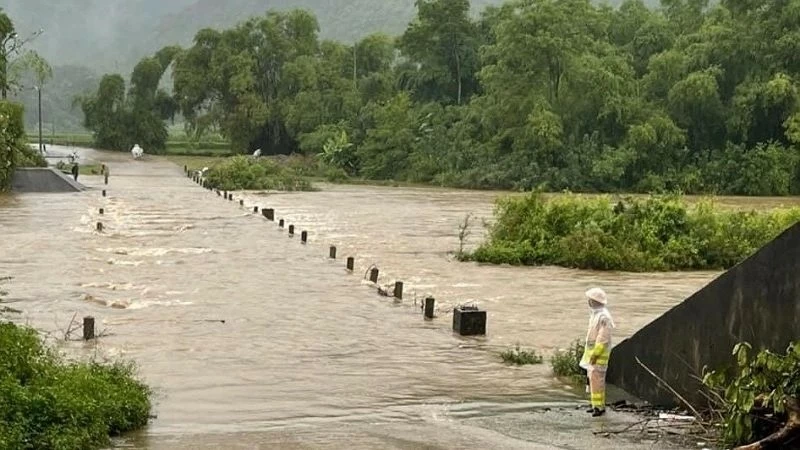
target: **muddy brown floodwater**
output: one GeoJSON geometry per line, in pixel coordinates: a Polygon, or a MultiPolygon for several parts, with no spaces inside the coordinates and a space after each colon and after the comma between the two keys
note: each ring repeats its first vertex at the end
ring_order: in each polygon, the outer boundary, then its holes
{"type": "Polygon", "coordinates": [[[136,360],[143,377],[156,391],[156,418],[146,430],[118,444],[138,448],[497,448],[621,448],[619,442],[572,442],[569,435],[588,421],[573,423],[557,416],[532,419],[529,410],[536,405],[576,405],[583,394],[552,377],[548,364],[521,368],[507,367],[496,353],[517,343],[548,353],[583,335],[587,313],[581,294],[592,285],[607,289],[618,328],[615,340],[624,339],[711,280],[715,273],[646,274],[602,273],[551,268],[518,268],[459,263],[450,254],[459,247],[458,227],[468,212],[476,216],[467,247],[474,246],[483,236],[481,221],[490,219],[496,193],[451,190],[321,185],[319,193],[237,193],[233,203],[194,185],[178,167],[162,159],[131,160],[128,154],[112,155],[82,150],[83,156],[109,162],[112,172],[107,198],[100,197],[101,177],[80,178],[91,190],[77,194],[28,194],[0,196],[0,274],[15,277],[6,287],[14,307],[24,311],[23,320],[52,333],[66,328],[72,316],[93,315],[111,334],[94,346],[71,344],[71,351],[136,360]],[[489,311],[487,338],[458,339],[450,331],[452,305],[473,301],[489,311]],[[405,300],[399,303],[377,295],[362,279],[366,269],[375,263],[381,270],[380,284],[405,281],[405,300]],[[277,217],[297,226],[297,238],[252,212],[253,205],[275,208],[277,217]],[[439,318],[424,322],[416,302],[429,294],[437,298],[439,318]],[[355,274],[345,273],[344,258],[356,257],[355,274]],[[327,260],[329,244],[338,245],[340,260],[327,260]],[[310,244],[300,245],[299,231],[308,229],[310,244]],[[96,221],[104,222],[105,233],[95,232],[96,221]]]}

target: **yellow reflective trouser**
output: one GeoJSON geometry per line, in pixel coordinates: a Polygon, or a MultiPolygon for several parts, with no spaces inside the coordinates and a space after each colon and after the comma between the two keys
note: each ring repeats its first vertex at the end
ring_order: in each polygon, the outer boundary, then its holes
{"type": "Polygon", "coordinates": [[[583,360],[588,362],[593,357],[597,358],[594,365],[589,366],[587,373],[589,380],[591,406],[594,408],[605,409],[605,379],[606,371],[610,354],[610,351],[606,345],[598,343],[587,348],[584,353],[583,360]]]}
{"type": "Polygon", "coordinates": [[[605,368],[590,368],[588,372],[590,388],[590,395],[591,407],[603,410],[605,407],[605,378],[606,372],[605,368]]]}

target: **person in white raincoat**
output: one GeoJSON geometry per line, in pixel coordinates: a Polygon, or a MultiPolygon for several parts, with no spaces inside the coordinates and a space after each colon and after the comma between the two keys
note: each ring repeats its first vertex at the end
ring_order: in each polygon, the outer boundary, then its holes
{"type": "Polygon", "coordinates": [[[612,342],[610,337],[615,326],[613,319],[607,308],[608,301],[606,293],[601,288],[591,288],[585,294],[591,310],[584,353],[579,365],[586,370],[589,379],[589,383],[592,417],[598,417],[605,414],[605,379],[612,342]]]}

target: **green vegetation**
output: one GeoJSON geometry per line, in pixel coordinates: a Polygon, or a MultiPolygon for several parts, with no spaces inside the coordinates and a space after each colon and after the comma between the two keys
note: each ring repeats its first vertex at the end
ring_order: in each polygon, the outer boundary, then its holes
{"type": "Polygon", "coordinates": [[[197,33],[193,46],[179,53],[174,62],[174,98],[195,140],[212,130],[219,131],[239,153],[262,148],[267,155],[297,152],[319,155],[321,161],[353,177],[469,187],[596,191],[672,191],[758,195],[799,193],[800,98],[797,81],[800,67],[792,62],[800,24],[789,5],[771,0],[749,5],[692,3],[666,4],[659,10],[650,10],[637,0],[624,1],[617,10],[580,0],[510,0],[498,8],[488,8],[475,20],[466,0],[425,0],[417,2],[417,17],[397,39],[372,34],[353,45],[319,40],[317,19],[306,11],[272,12],[224,30],[205,29],[197,33]]]}
{"type": "Polygon", "coordinates": [[[9,189],[13,172],[16,167],[46,166],[45,160],[39,153],[27,146],[24,139],[23,110],[21,105],[0,100],[0,192],[9,189]]]}
{"type": "Polygon", "coordinates": [[[534,350],[525,350],[520,348],[518,343],[514,348],[501,352],[500,356],[503,361],[508,364],[521,365],[528,365],[541,364],[543,361],[543,356],[539,354],[534,350]]]}
{"type": "Polygon", "coordinates": [[[243,156],[236,156],[220,162],[210,168],[206,174],[206,178],[212,187],[225,190],[281,190],[286,191],[311,190],[311,185],[302,175],[301,168],[286,164],[282,165],[269,158],[255,158],[243,156]]]}
{"type": "MultiPolygon", "coordinates": [[[[732,371],[711,372],[704,375],[703,383],[716,394],[709,397],[719,400],[718,411],[721,415],[722,434],[725,446],[733,446],[764,438],[785,426],[792,429],[796,439],[800,433],[800,341],[789,346],[785,354],[777,354],[764,349],[756,355],[751,355],[752,347],[746,343],[739,344],[733,349],[733,354],[737,359],[737,367],[732,371]]],[[[787,442],[774,442],[772,448],[782,448],[787,442]]],[[[790,438],[793,433],[786,433],[790,438]]]]}
{"type": "Polygon", "coordinates": [[[0,410],[0,448],[27,449],[100,449],[110,444],[108,437],[146,426],[151,408],[149,388],[135,378],[134,366],[127,364],[72,363],[62,360],[55,351],[46,348],[35,330],[8,323],[0,323],[0,396],[3,400],[3,406],[0,410]]]}
{"type": "Polygon", "coordinates": [[[501,199],[497,204],[496,221],[492,226],[488,240],[469,257],[477,261],[499,264],[552,265],[586,269],[644,271],[727,269],[738,263],[800,219],[800,208],[766,211],[731,211],[718,208],[709,199],[690,206],[678,195],[626,199],[614,205],[608,196],[589,198],[573,195],[546,200],[542,194],[534,193],[526,196],[501,199]]]}
{"type": "Polygon", "coordinates": [[[586,376],[579,364],[584,352],[584,344],[583,340],[579,339],[573,342],[567,350],[559,350],[554,353],[550,360],[554,375],[561,377],[568,378],[577,384],[584,384],[586,376]]]}
{"type": "Polygon", "coordinates": [[[136,144],[141,145],[149,154],[164,152],[168,135],[165,119],[174,119],[177,109],[174,98],[164,90],[159,88],[160,81],[180,49],[176,47],[165,47],[153,56],[145,58],[138,63],[131,74],[130,85],[126,92],[126,83],[122,76],[117,74],[103,76],[97,92],[78,99],[85,118],[84,126],[93,132],[94,145],[99,148],[128,151],[136,144]]]}

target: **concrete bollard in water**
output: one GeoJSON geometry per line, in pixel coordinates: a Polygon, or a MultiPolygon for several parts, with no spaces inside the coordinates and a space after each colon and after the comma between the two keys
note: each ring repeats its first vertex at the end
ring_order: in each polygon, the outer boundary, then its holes
{"type": "Polygon", "coordinates": [[[95,338],[95,321],[94,317],[88,316],[83,318],[83,340],[90,340],[95,338]]]}
{"type": "Polygon", "coordinates": [[[435,299],[432,297],[427,297],[424,301],[424,317],[427,319],[433,319],[434,317],[435,303],[435,299]]]}
{"type": "Polygon", "coordinates": [[[279,222],[279,228],[284,228],[285,224],[285,223],[284,219],[280,219],[279,222]]]}
{"type": "Polygon", "coordinates": [[[454,309],[453,318],[453,330],[462,336],[486,335],[486,324],[487,316],[486,311],[482,311],[476,306],[459,306],[454,309]]]}
{"type": "Polygon", "coordinates": [[[99,232],[103,232],[103,223],[101,222],[97,222],[96,226],[96,230],[99,232]]]}
{"type": "Polygon", "coordinates": [[[307,231],[302,231],[301,234],[301,242],[305,244],[305,242],[306,244],[308,239],[308,235],[307,231]]]}
{"type": "Polygon", "coordinates": [[[274,221],[275,219],[275,213],[274,209],[269,208],[265,210],[265,217],[270,221],[274,221]]]}
{"type": "Polygon", "coordinates": [[[184,165],[184,172],[187,173],[188,173],[188,169],[187,165],[184,165]]]}
{"type": "Polygon", "coordinates": [[[372,283],[376,283],[378,282],[379,274],[379,269],[377,268],[372,268],[370,271],[370,280],[372,283]]]}
{"type": "Polygon", "coordinates": [[[244,202],[241,198],[239,201],[240,206],[244,207],[242,206],[244,206],[244,202]]]}
{"type": "Polygon", "coordinates": [[[347,260],[346,266],[348,271],[352,272],[353,270],[354,272],[354,257],[348,257],[347,260]]]}
{"type": "Polygon", "coordinates": [[[397,281],[395,282],[394,291],[394,297],[397,299],[403,299],[403,291],[404,283],[401,281],[397,281]]]}
{"type": "Polygon", "coordinates": [[[106,197],[106,190],[103,190],[102,192],[102,196],[105,197],[106,197]]]}
{"type": "Polygon", "coordinates": [[[334,246],[330,246],[329,253],[329,258],[332,259],[336,259],[337,255],[337,248],[334,246]]]}
{"type": "Polygon", "coordinates": [[[105,174],[104,178],[104,182],[107,186],[108,184],[109,177],[108,174],[105,174]]]}
{"type": "Polygon", "coordinates": [[[229,195],[228,200],[231,201],[235,200],[234,199],[234,197],[232,193],[230,194],[229,195]]]}
{"type": "Polygon", "coordinates": [[[218,190],[216,190],[217,195],[220,196],[221,196],[221,192],[218,190]]]}
{"type": "Polygon", "coordinates": [[[263,208],[265,209],[262,209],[262,215],[265,219],[267,216],[267,209],[263,208]]]}
{"type": "Polygon", "coordinates": [[[259,212],[259,208],[258,206],[254,206],[253,211],[253,213],[257,214],[259,212]]]}
{"type": "Polygon", "coordinates": [[[294,235],[294,225],[289,225],[288,230],[289,235],[292,236],[294,235]]]}
{"type": "Polygon", "coordinates": [[[100,208],[99,210],[99,214],[102,215],[104,215],[104,208],[100,208]]]}
{"type": "Polygon", "coordinates": [[[228,192],[226,191],[224,191],[224,197],[227,201],[228,196],[228,192]]]}

